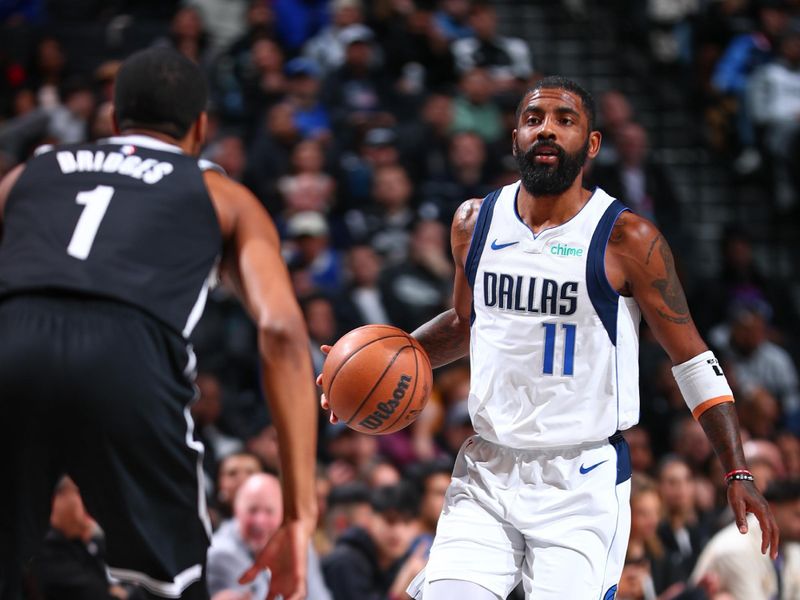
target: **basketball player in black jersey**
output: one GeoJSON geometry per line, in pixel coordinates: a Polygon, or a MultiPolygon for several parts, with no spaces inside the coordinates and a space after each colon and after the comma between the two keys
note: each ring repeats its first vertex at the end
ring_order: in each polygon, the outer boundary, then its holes
{"type": "Polygon", "coordinates": [[[252,193],[197,158],[206,130],[206,85],[198,67],[180,55],[164,48],[137,52],[122,65],[115,87],[115,120],[118,136],[100,142],[45,149],[0,182],[0,567],[0,600],[20,599],[21,573],[43,535],[54,485],[61,474],[68,472],[80,487],[88,509],[106,531],[110,575],[139,584],[155,598],[208,598],[202,573],[210,534],[202,478],[202,445],[195,441],[189,408],[194,396],[194,357],[186,339],[202,313],[205,297],[217,271],[235,288],[258,326],[264,388],[279,435],[285,519],[243,580],[251,580],[262,567],[271,569],[270,597],[298,600],[305,597],[306,550],[316,519],[314,484],[316,403],[306,329],[279,251],[279,238],[269,217],[252,193]]]}

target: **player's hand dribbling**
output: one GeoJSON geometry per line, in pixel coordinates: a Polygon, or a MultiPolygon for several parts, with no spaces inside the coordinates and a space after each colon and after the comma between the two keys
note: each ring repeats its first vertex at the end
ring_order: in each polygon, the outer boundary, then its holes
{"type": "Polygon", "coordinates": [[[768,504],[756,487],[751,481],[733,481],[728,485],[727,494],[728,501],[734,513],[737,526],[740,532],[744,535],[748,530],[746,515],[749,511],[755,515],[759,523],[762,533],[761,553],[766,555],[768,548],[770,557],[774,560],[777,558],[779,546],[779,530],[768,504]]]}
{"type": "MultiPolygon", "coordinates": [[[[330,408],[329,402],[324,393],[322,393],[320,397],[320,404],[323,410],[330,411],[329,419],[330,423],[334,424],[338,423],[339,420],[330,408]]],[[[324,355],[328,355],[332,347],[331,345],[321,345],[320,348],[324,355]]],[[[320,373],[316,379],[316,385],[321,388],[322,385],[322,374],[320,373]]]]}
{"type": "Polygon", "coordinates": [[[308,524],[298,520],[284,522],[270,539],[266,546],[257,555],[253,564],[239,579],[240,584],[251,583],[261,570],[269,569],[271,574],[268,594],[266,600],[274,600],[280,596],[283,600],[306,600],[307,555],[311,529],[308,524]]]}

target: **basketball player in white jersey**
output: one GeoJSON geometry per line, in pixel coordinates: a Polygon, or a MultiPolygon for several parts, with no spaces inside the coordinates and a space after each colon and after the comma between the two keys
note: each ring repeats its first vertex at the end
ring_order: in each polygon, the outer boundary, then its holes
{"type": "Polygon", "coordinates": [[[494,600],[505,598],[522,579],[527,599],[612,600],[622,570],[630,528],[630,460],[627,446],[620,433],[638,421],[638,324],[642,314],[675,365],[673,372],[690,409],[702,425],[726,472],[728,499],[741,532],[747,532],[746,512],[756,514],[763,533],[761,551],[777,555],[778,531],[767,504],[754,485],[743,455],[731,391],[717,362],[700,337],[692,321],[668,245],[653,223],[633,214],[599,188],[591,192],[582,187],[582,167],[600,148],[601,134],[594,130],[594,101],[581,86],[560,77],[543,78],[521,99],[512,147],[520,169],[521,180],[484,198],[466,201],[455,214],[450,236],[456,266],[454,307],[413,332],[437,367],[469,354],[472,368],[469,408],[476,434],[461,447],[426,569],[411,583],[409,595],[427,600],[494,600]]]}

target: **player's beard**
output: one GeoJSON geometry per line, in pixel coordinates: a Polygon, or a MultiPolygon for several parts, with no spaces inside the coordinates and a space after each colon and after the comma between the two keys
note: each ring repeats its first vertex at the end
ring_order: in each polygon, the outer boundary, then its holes
{"type": "Polygon", "coordinates": [[[528,192],[535,196],[552,196],[560,194],[567,190],[573,183],[587,160],[589,147],[589,136],[581,149],[572,154],[568,153],[560,146],[552,142],[546,141],[535,142],[526,152],[522,152],[516,140],[515,142],[515,155],[519,168],[522,184],[528,192]],[[535,160],[535,152],[544,147],[552,148],[557,151],[558,161],[553,165],[538,164],[535,160]]]}

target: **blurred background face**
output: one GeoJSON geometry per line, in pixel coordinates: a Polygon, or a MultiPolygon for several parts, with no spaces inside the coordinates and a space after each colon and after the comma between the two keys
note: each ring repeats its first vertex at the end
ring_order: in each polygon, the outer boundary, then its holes
{"type": "Polygon", "coordinates": [[[776,519],[782,542],[800,542],[800,500],[780,503],[771,503],[770,506],[776,519]]]}
{"type": "Polygon", "coordinates": [[[450,148],[450,161],[456,169],[477,169],[482,167],[486,159],[486,149],[483,140],[477,135],[473,133],[461,133],[453,136],[450,148]]]}
{"type": "Polygon", "coordinates": [[[255,41],[251,48],[252,63],[260,73],[279,71],[283,68],[284,57],[280,46],[273,41],[265,38],[262,38],[255,41]]]}
{"type": "Polygon", "coordinates": [[[661,512],[661,501],[658,494],[655,490],[648,490],[631,497],[631,516],[632,520],[631,529],[631,535],[642,539],[646,539],[656,534],[658,524],[660,520],[661,512]]]}
{"type": "Polygon", "coordinates": [[[425,488],[420,507],[420,517],[427,528],[434,529],[441,513],[444,505],[446,491],[450,483],[451,479],[450,475],[445,473],[434,473],[427,478],[425,482],[425,488]]]}
{"type": "Polygon", "coordinates": [[[494,10],[490,7],[482,6],[474,9],[469,19],[470,25],[473,29],[477,37],[485,40],[494,37],[497,27],[497,18],[494,10]]]}
{"type": "Polygon", "coordinates": [[[617,149],[622,163],[627,166],[638,166],[642,164],[646,157],[648,144],[646,131],[640,125],[633,123],[628,123],[620,128],[616,135],[617,149]]]}
{"type": "Polygon", "coordinates": [[[379,170],[375,175],[373,186],[373,194],[376,201],[388,210],[403,208],[407,205],[411,195],[411,184],[408,177],[403,169],[399,168],[385,168],[379,170]]]}
{"type": "Polygon", "coordinates": [[[251,551],[256,552],[263,548],[280,525],[283,517],[283,509],[280,485],[278,479],[273,476],[264,474],[256,474],[248,479],[240,488],[236,497],[234,515],[237,521],[241,537],[251,551]]]}
{"type": "Polygon", "coordinates": [[[413,521],[409,516],[400,514],[392,510],[385,513],[374,513],[371,518],[369,528],[371,536],[376,545],[379,555],[383,561],[392,562],[401,558],[408,548],[415,534],[415,529],[413,521]]]}
{"type": "Polygon", "coordinates": [[[690,469],[682,462],[675,461],[667,463],[662,469],[659,479],[659,491],[665,506],[669,512],[685,512],[693,510],[695,494],[694,483],[690,469]]]}
{"type": "Polygon", "coordinates": [[[224,458],[219,470],[218,483],[217,481],[219,499],[224,502],[231,503],[237,491],[244,481],[252,475],[261,471],[261,466],[258,460],[253,456],[242,454],[238,454],[224,458]]]}
{"type": "Polygon", "coordinates": [[[293,152],[292,157],[293,166],[297,172],[311,172],[316,173],[322,171],[324,164],[324,157],[321,146],[316,140],[306,140],[297,144],[293,152]]]}
{"type": "Polygon", "coordinates": [[[328,343],[333,341],[336,334],[336,320],[332,305],[328,300],[320,298],[312,300],[305,305],[305,316],[308,329],[311,339],[328,343]]]}
{"type": "Polygon", "coordinates": [[[348,254],[348,262],[352,283],[358,287],[370,287],[376,284],[380,275],[381,265],[380,259],[376,252],[369,246],[356,246],[351,248],[348,254]]]}
{"type": "Polygon", "coordinates": [[[731,340],[737,350],[745,354],[749,354],[753,352],[766,341],[767,333],[765,319],[760,315],[754,312],[750,312],[740,316],[734,323],[731,330],[731,340]]]}
{"type": "Polygon", "coordinates": [[[461,89],[463,93],[469,101],[477,105],[483,105],[491,99],[493,86],[492,81],[487,72],[482,69],[473,69],[465,74],[461,80],[461,89]]]}
{"type": "Polygon", "coordinates": [[[422,221],[414,229],[411,241],[411,253],[414,258],[421,261],[426,255],[446,253],[446,229],[439,221],[422,221]]]}

